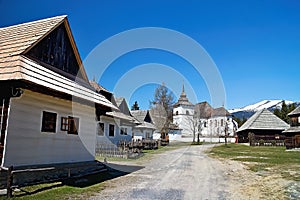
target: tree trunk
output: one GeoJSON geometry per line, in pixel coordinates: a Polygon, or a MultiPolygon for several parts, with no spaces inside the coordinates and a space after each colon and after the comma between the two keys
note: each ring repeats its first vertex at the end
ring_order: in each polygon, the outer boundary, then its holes
{"type": "Polygon", "coordinates": [[[195,143],[195,130],[193,133],[193,143],[195,143]]]}

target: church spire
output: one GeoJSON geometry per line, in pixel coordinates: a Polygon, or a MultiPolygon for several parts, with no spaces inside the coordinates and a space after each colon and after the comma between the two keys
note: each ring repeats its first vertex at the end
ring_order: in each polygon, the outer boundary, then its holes
{"type": "Polygon", "coordinates": [[[190,102],[189,101],[185,92],[184,83],[182,86],[182,92],[178,100],[178,102],[173,106],[177,107],[182,105],[187,106],[192,106],[194,105],[190,102]]]}
{"type": "Polygon", "coordinates": [[[181,97],[186,97],[184,85],[184,84],[183,82],[182,88],[182,92],[180,96],[181,97]]]}

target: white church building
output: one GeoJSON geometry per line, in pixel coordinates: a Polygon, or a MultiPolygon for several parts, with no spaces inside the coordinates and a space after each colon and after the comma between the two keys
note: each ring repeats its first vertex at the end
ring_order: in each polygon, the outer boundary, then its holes
{"type": "Polygon", "coordinates": [[[238,127],[236,122],[232,118],[231,114],[223,107],[217,108],[212,108],[208,102],[204,102],[198,103],[194,105],[188,99],[183,86],[182,91],[177,103],[173,104],[173,123],[177,125],[182,131],[181,140],[188,141],[192,141],[195,135],[195,141],[197,141],[198,133],[200,141],[213,142],[224,142],[225,133],[227,133],[229,142],[235,142],[236,131],[238,127]]]}

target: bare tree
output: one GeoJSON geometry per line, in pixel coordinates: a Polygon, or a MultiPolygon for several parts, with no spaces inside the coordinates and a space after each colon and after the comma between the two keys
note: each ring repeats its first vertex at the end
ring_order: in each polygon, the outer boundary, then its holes
{"type": "Polygon", "coordinates": [[[189,118],[188,117],[188,122],[190,130],[193,134],[193,143],[195,143],[196,141],[196,135],[197,133],[197,143],[200,143],[200,137],[202,130],[202,123],[200,117],[199,119],[199,115],[195,114],[194,115],[189,118]]]}
{"type": "Polygon", "coordinates": [[[168,136],[169,127],[172,122],[173,115],[172,114],[173,107],[174,101],[174,96],[172,92],[166,87],[164,83],[161,83],[163,84],[156,88],[154,95],[154,100],[150,102],[151,110],[158,116],[159,120],[156,120],[156,126],[159,130],[161,134],[161,138],[164,139],[168,137],[167,134],[168,136]]]}
{"type": "Polygon", "coordinates": [[[194,116],[190,116],[188,119],[189,128],[190,130],[193,134],[193,143],[195,143],[196,134],[198,129],[198,120],[196,116],[195,118],[195,114],[194,116]]]}

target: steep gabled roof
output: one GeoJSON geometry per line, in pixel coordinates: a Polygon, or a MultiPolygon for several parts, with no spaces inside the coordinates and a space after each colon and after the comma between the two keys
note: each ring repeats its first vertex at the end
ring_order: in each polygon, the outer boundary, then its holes
{"type": "Polygon", "coordinates": [[[117,97],[115,98],[117,106],[119,107],[121,104],[125,99],[126,98],[121,97],[117,97]]]}
{"type": "Polygon", "coordinates": [[[112,94],[113,93],[109,91],[99,84],[94,81],[90,80],[89,82],[91,86],[95,89],[96,92],[104,91],[104,92],[112,94]]]}
{"type": "Polygon", "coordinates": [[[196,114],[197,118],[207,119],[212,117],[213,109],[208,102],[200,102],[202,103],[197,103],[195,106],[194,110],[195,112],[195,116],[196,114]]]}
{"type": "Polygon", "coordinates": [[[148,113],[148,110],[134,110],[130,111],[132,116],[138,120],[138,121],[143,122],[144,122],[146,117],[148,113]]]}
{"type": "Polygon", "coordinates": [[[14,56],[19,55],[24,52],[35,44],[42,39],[45,35],[58,26],[66,20],[66,15],[62,15],[64,16],[59,16],[40,20],[31,22],[24,23],[7,27],[0,28],[0,45],[1,43],[0,52],[0,57],[1,59],[14,56]]]}
{"type": "Polygon", "coordinates": [[[230,116],[232,115],[223,107],[218,107],[220,108],[213,109],[212,116],[213,117],[224,117],[227,116],[225,117],[230,116]]]}
{"type": "Polygon", "coordinates": [[[82,61],[81,59],[69,25],[68,20],[66,15],[59,16],[30,22],[29,22],[7,27],[0,28],[0,59],[8,59],[12,57],[25,54],[36,45],[44,38],[55,29],[63,23],[66,30],[77,61],[79,66],[80,73],[82,74],[84,80],[88,83],[88,79],[85,71],[82,65],[82,61]]]}
{"type": "Polygon", "coordinates": [[[92,91],[84,69],[74,40],[68,22],[66,15],[21,24],[2,28],[0,28],[0,81],[15,80],[22,80],[39,86],[43,86],[52,90],[58,92],[93,102],[110,107],[115,108],[110,102],[101,95],[92,91]],[[60,25],[63,25],[67,33],[68,38],[71,44],[74,55],[75,53],[76,61],[78,62],[79,70],[82,76],[80,79],[75,81],[46,67],[26,56],[25,54],[52,32],[60,25]]]}
{"type": "Polygon", "coordinates": [[[117,97],[119,98],[115,98],[116,102],[117,105],[121,112],[128,115],[131,115],[130,108],[129,110],[128,104],[125,98],[123,97],[117,97]]]}
{"type": "Polygon", "coordinates": [[[157,128],[153,125],[155,124],[152,124],[152,120],[148,110],[133,110],[131,111],[130,111],[132,116],[140,122],[140,124],[135,127],[138,128],[146,128],[155,130],[157,128]]]}
{"type": "Polygon", "coordinates": [[[288,116],[299,115],[300,115],[300,106],[298,107],[288,114],[288,116]]]}
{"type": "Polygon", "coordinates": [[[258,111],[245,122],[237,131],[238,132],[246,130],[284,130],[290,127],[289,126],[286,122],[285,122],[279,118],[267,109],[263,109],[263,110],[258,111]]]}

